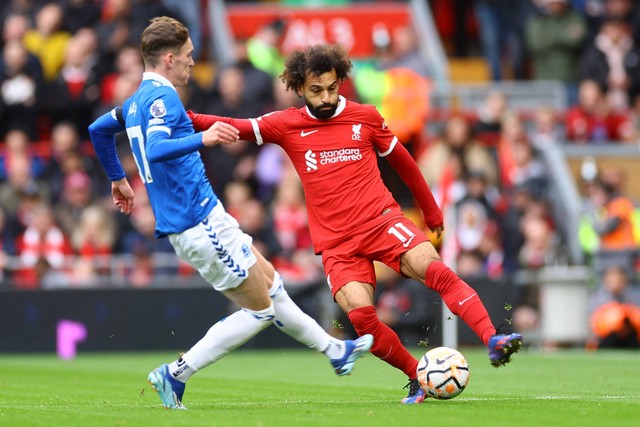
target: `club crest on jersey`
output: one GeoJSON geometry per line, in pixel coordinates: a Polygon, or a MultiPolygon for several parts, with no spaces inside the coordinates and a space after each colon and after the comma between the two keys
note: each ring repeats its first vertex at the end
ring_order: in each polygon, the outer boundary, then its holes
{"type": "Polygon", "coordinates": [[[352,132],[353,132],[352,136],[352,140],[361,141],[361,129],[362,125],[360,122],[359,124],[353,125],[352,126],[352,132]]]}
{"type": "Polygon", "coordinates": [[[249,258],[251,254],[251,251],[249,247],[245,244],[243,244],[241,249],[245,258],[249,258]]]}
{"type": "Polygon", "coordinates": [[[153,103],[150,108],[150,113],[153,117],[158,118],[163,117],[165,116],[167,111],[163,101],[164,100],[158,99],[153,102],[153,103]]]}

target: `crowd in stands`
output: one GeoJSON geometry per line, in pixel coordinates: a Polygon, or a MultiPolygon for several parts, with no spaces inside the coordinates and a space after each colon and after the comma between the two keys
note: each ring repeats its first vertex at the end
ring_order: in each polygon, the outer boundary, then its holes
{"type": "MultiPolygon", "coordinates": [[[[137,48],[141,31],[154,15],[171,15],[189,24],[197,61],[216,70],[211,80],[193,78],[188,89],[180,93],[187,109],[217,115],[246,118],[302,104],[294,93],[285,91],[278,77],[283,62],[276,47],[287,22],[278,20],[258,30],[252,39],[236,39],[232,48],[235,60],[231,66],[215,67],[204,21],[206,1],[193,0],[188,8],[173,0],[6,0],[0,7],[1,48],[0,70],[0,286],[22,289],[101,286],[116,274],[132,286],[151,286],[162,271],[187,277],[195,275],[187,265],[158,264],[154,256],[174,253],[166,239],[154,239],[154,218],[124,136],[118,142],[120,157],[137,196],[132,216],[120,215],[111,202],[109,182],[96,162],[86,128],[97,116],[120,104],[138,87],[144,66],[137,48]],[[117,256],[131,261],[114,265],[117,256]]],[[[550,208],[545,165],[538,152],[556,144],[640,144],[640,3],[632,0],[471,0],[432,3],[437,16],[446,3],[456,4],[455,21],[472,12],[493,79],[559,80],[565,84],[569,102],[561,112],[545,105],[529,112],[513,109],[504,93],[489,92],[482,106],[474,111],[463,106],[443,112],[429,110],[429,68],[418,53],[416,35],[408,26],[373,39],[376,51],[372,58],[355,61],[354,74],[340,92],[348,98],[377,105],[389,125],[414,156],[445,213],[448,237],[437,243],[445,260],[464,277],[501,278],[523,268],[531,269],[571,263],[550,208]]],[[[302,188],[288,159],[277,146],[240,143],[201,150],[210,181],[228,210],[288,281],[303,290],[325,282],[321,265],[311,248],[302,188]]],[[[598,175],[586,180],[583,193],[589,209],[581,239],[587,252],[597,251],[612,241],[624,241],[624,250],[635,251],[639,243],[634,200],[624,195],[626,182],[614,181],[615,170],[607,176],[598,175]],[[611,201],[622,196],[627,204],[611,201]]],[[[400,203],[410,213],[414,208],[411,194],[383,159],[380,164],[383,177],[400,203]]],[[[398,301],[388,294],[381,301],[390,319],[394,317],[389,308],[398,301]]],[[[386,291],[408,292],[395,277],[386,291]]]]}

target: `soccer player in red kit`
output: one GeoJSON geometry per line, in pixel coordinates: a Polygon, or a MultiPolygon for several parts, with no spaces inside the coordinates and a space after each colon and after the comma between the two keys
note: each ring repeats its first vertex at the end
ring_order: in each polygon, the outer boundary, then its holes
{"type": "Polygon", "coordinates": [[[425,224],[439,236],[443,230],[443,216],[413,158],[389,128],[375,107],[352,102],[339,95],[339,88],[350,72],[352,64],[344,48],[338,45],[318,45],[294,52],[287,58],[282,78],[288,90],[292,90],[305,100],[306,107],[278,111],[253,119],[235,119],[188,112],[196,130],[209,128],[216,120],[230,123],[240,131],[240,139],[280,144],[292,161],[303,183],[315,252],[321,254],[328,282],[335,300],[345,312],[359,335],[370,333],[374,335],[373,354],[402,371],[409,377],[409,393],[402,403],[420,403],[426,398],[416,379],[417,360],[402,344],[396,333],[378,319],[374,304],[375,275],[373,261],[380,261],[404,276],[413,278],[438,292],[452,312],[463,319],[489,349],[490,362],[495,366],[505,365],[522,344],[522,336],[518,334],[498,334],[476,292],[441,261],[437,252],[423,231],[407,218],[383,182],[377,164],[377,155],[387,159],[410,189],[423,213],[425,224]]]}

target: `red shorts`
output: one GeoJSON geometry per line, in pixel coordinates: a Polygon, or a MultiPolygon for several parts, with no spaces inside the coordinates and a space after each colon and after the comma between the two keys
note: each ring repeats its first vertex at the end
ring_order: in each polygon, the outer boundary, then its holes
{"type": "Polygon", "coordinates": [[[375,289],[376,279],[373,261],[382,262],[400,274],[400,265],[401,255],[421,243],[429,241],[425,233],[399,211],[392,211],[384,221],[366,230],[357,232],[349,236],[347,240],[329,249],[322,250],[322,259],[329,286],[334,297],[337,291],[346,284],[352,281],[357,281],[372,284],[375,289]]]}

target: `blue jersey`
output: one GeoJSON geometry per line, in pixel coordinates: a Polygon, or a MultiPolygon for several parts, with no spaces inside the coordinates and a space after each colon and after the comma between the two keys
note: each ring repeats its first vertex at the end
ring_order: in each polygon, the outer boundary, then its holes
{"type": "Polygon", "coordinates": [[[203,147],[201,133],[195,133],[191,122],[173,85],[165,78],[158,74],[145,72],[141,84],[136,93],[124,102],[121,112],[117,109],[100,117],[90,126],[89,131],[99,160],[112,181],[124,178],[124,173],[116,154],[114,134],[125,129],[140,176],[145,185],[156,220],[156,236],[161,237],[171,233],[179,233],[192,227],[204,219],[217,203],[217,197],[206,177],[203,163],[198,149],[203,147]]]}

